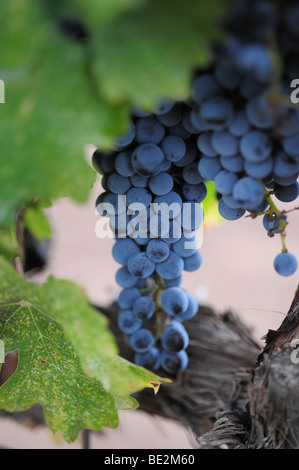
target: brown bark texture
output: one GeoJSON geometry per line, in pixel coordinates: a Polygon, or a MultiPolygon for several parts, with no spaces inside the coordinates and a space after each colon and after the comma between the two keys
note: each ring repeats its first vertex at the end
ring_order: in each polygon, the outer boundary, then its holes
{"type": "MultiPolygon", "coordinates": [[[[299,348],[297,359],[296,348],[299,337],[299,285],[289,310],[278,331],[269,330],[265,337],[265,345],[262,350],[253,338],[252,333],[234,311],[227,311],[220,315],[215,313],[213,309],[205,306],[199,306],[198,313],[193,319],[183,322],[191,340],[188,347],[189,364],[186,370],[175,377],[169,376],[173,382],[162,385],[157,395],[150,390],[146,389],[134,395],[140,405],[140,409],[148,413],[177,421],[187,428],[195,437],[199,449],[292,449],[299,448],[299,348]]],[[[111,329],[118,343],[120,356],[133,361],[133,352],[126,342],[117,325],[118,308],[115,304],[108,308],[95,307],[108,317],[111,329]]],[[[10,417],[32,427],[44,424],[41,407],[37,405],[25,412],[15,413],[0,412],[0,416],[10,417]]],[[[158,374],[165,378],[165,372],[157,370],[158,374]]]]}

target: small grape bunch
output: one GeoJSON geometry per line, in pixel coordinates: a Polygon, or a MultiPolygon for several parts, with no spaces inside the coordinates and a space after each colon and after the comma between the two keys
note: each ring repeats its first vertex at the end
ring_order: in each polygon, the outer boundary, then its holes
{"type": "Polygon", "coordinates": [[[112,250],[113,259],[121,265],[116,274],[116,281],[122,289],[118,297],[119,312],[118,325],[135,353],[134,359],[137,364],[152,370],[161,367],[170,374],[175,374],[186,369],[188,362],[187,348],[189,341],[183,322],[197,314],[198,306],[194,298],[180,287],[183,279],[183,271],[195,271],[201,266],[202,258],[197,248],[196,231],[202,226],[204,215],[200,202],[205,198],[207,191],[204,181],[197,171],[199,152],[192,130],[184,121],[188,108],[187,104],[165,103],[153,114],[135,113],[127,133],[118,139],[114,151],[109,153],[96,151],[93,156],[93,164],[102,175],[103,190],[96,202],[97,211],[102,215],[107,215],[116,240],[112,250]]]}

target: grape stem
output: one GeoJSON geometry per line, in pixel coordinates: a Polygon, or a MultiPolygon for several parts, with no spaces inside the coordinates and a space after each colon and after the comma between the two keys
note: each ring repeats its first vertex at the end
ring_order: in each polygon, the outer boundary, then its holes
{"type": "Polygon", "coordinates": [[[288,223],[286,218],[282,216],[286,214],[286,211],[280,211],[273,201],[271,197],[271,195],[275,193],[267,191],[265,187],[261,181],[260,182],[263,187],[264,191],[264,195],[266,200],[269,205],[270,208],[263,213],[271,215],[274,214],[278,217],[279,223],[278,227],[282,245],[282,251],[283,253],[287,253],[288,251],[286,247],[285,240],[286,235],[285,230],[286,227],[288,223]]]}
{"type": "Polygon", "coordinates": [[[168,316],[161,307],[161,291],[165,289],[165,286],[163,280],[161,276],[157,275],[156,278],[157,286],[153,294],[155,306],[156,325],[155,338],[156,341],[160,339],[163,332],[163,324],[165,321],[165,314],[167,318],[168,316]]]}

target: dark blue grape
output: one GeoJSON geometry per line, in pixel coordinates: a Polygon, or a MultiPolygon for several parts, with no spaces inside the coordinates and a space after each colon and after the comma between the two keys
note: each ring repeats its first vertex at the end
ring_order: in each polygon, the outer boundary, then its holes
{"type": "Polygon", "coordinates": [[[182,350],[186,349],[189,343],[189,337],[185,329],[181,323],[176,321],[172,321],[170,325],[166,328],[162,334],[161,339],[161,345],[164,350],[171,353],[176,353],[182,350]]]}
{"type": "Polygon", "coordinates": [[[148,351],[153,347],[154,343],[154,336],[148,329],[142,328],[131,335],[130,339],[130,343],[132,347],[136,352],[140,353],[144,353],[148,351]]]}

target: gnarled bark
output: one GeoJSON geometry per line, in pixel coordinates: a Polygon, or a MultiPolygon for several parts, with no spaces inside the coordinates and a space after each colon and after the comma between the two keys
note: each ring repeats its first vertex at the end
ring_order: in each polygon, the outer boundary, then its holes
{"type": "MultiPolygon", "coordinates": [[[[178,421],[189,429],[197,438],[199,449],[208,448],[221,448],[246,449],[263,448],[274,449],[299,448],[299,412],[298,408],[299,390],[299,365],[294,361],[292,340],[299,338],[299,287],[286,317],[277,331],[269,331],[265,338],[265,346],[262,351],[253,338],[251,333],[234,312],[229,311],[221,315],[216,314],[210,307],[200,307],[197,316],[183,323],[191,339],[188,347],[189,363],[188,368],[176,377],[172,377],[172,383],[162,385],[157,395],[146,389],[134,395],[140,404],[140,409],[146,412],[178,421]]],[[[132,361],[134,353],[125,340],[117,325],[118,308],[115,304],[108,308],[96,307],[109,318],[111,329],[116,336],[121,356],[132,361]]],[[[31,410],[21,413],[2,413],[2,415],[9,416],[26,422],[32,426],[42,423],[42,410],[36,405],[31,410]]],[[[165,371],[157,371],[161,376],[165,376],[165,371]]]]}

